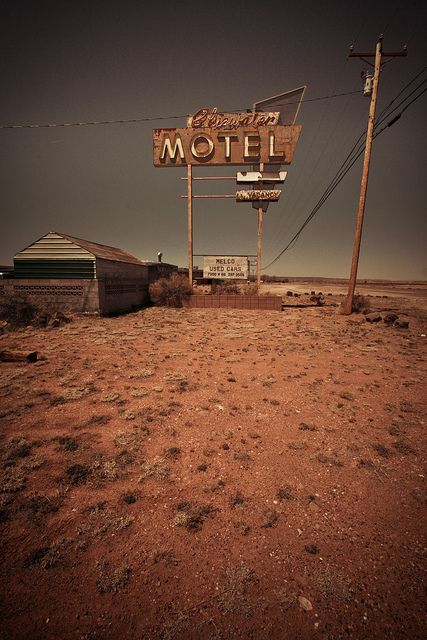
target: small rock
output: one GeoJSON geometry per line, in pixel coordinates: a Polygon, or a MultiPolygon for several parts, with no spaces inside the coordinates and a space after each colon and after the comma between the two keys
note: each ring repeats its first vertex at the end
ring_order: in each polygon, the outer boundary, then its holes
{"type": "Polygon", "coordinates": [[[392,312],[388,312],[384,314],[383,318],[383,322],[387,324],[393,324],[397,319],[398,321],[398,315],[392,312]]]}
{"type": "Polygon", "coordinates": [[[6,331],[6,330],[8,326],[8,322],[6,321],[0,321],[0,334],[6,331]]]}
{"type": "Polygon", "coordinates": [[[306,611],[311,611],[313,608],[313,606],[311,602],[306,598],[302,596],[299,596],[298,599],[299,604],[302,609],[306,611]]]}
{"type": "Polygon", "coordinates": [[[373,312],[368,314],[365,317],[366,321],[370,323],[380,322],[382,319],[382,315],[376,312],[373,312]]]}
{"type": "Polygon", "coordinates": [[[310,554],[315,555],[319,553],[319,547],[318,549],[317,545],[311,544],[305,546],[305,551],[310,554]]]}
{"type": "Polygon", "coordinates": [[[406,321],[398,319],[394,321],[394,326],[398,328],[408,328],[409,326],[409,321],[406,321]]]}
{"type": "Polygon", "coordinates": [[[299,426],[300,431],[301,430],[310,431],[317,431],[318,429],[316,425],[303,422],[301,422],[299,426]]]}

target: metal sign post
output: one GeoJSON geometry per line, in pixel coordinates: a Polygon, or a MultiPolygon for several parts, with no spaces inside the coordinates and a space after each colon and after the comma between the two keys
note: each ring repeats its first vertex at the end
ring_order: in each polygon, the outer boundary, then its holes
{"type": "Polygon", "coordinates": [[[191,289],[193,285],[193,206],[192,183],[192,165],[188,163],[187,168],[187,207],[188,229],[188,276],[191,289]]]}
{"type": "MultiPolygon", "coordinates": [[[[259,287],[261,283],[261,269],[262,247],[262,233],[263,213],[263,209],[261,201],[259,201],[258,206],[258,218],[257,241],[257,286],[259,287]]],[[[264,168],[264,164],[260,162],[259,169],[262,174],[264,168]]]]}

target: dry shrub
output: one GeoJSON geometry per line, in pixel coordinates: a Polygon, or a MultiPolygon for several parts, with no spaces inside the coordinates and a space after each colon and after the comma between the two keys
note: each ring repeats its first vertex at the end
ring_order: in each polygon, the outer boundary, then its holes
{"type": "Polygon", "coordinates": [[[18,296],[12,296],[0,301],[0,320],[6,321],[11,329],[31,325],[38,327],[56,327],[61,325],[70,321],[70,318],[60,311],[46,305],[42,305],[18,296]]]}
{"type": "Polygon", "coordinates": [[[183,300],[187,299],[192,293],[188,278],[177,273],[173,273],[169,278],[161,278],[157,280],[149,285],[149,290],[151,301],[157,306],[182,307],[183,303],[183,300]]]}
{"type": "Polygon", "coordinates": [[[1,300],[0,305],[0,320],[4,320],[9,324],[11,328],[29,325],[34,321],[38,313],[38,309],[35,304],[22,298],[16,296],[12,296],[7,299],[1,300]]]}
{"type": "Polygon", "coordinates": [[[370,307],[370,301],[364,296],[360,294],[356,294],[353,298],[352,309],[353,312],[363,313],[365,311],[369,311],[370,307]]]}
{"type": "Polygon", "coordinates": [[[246,285],[242,285],[240,292],[241,293],[245,295],[256,296],[254,295],[259,295],[259,287],[257,283],[249,283],[246,285]]]}
{"type": "Polygon", "coordinates": [[[217,283],[216,282],[211,285],[211,294],[240,294],[240,289],[239,285],[235,282],[221,281],[217,283]]]}
{"type": "Polygon", "coordinates": [[[233,294],[248,295],[252,296],[259,295],[259,288],[256,282],[242,284],[235,282],[219,281],[211,285],[211,294],[233,294]]]}

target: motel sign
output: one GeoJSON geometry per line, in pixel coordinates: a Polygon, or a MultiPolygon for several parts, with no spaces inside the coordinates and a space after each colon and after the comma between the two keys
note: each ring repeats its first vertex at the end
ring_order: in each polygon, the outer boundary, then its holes
{"type": "MultiPolygon", "coordinates": [[[[280,170],[282,165],[287,165],[291,163],[302,127],[295,122],[305,87],[292,90],[254,103],[252,111],[231,113],[218,111],[217,107],[199,109],[194,115],[187,117],[187,128],[153,129],[153,162],[155,167],[185,167],[187,171],[187,196],[180,196],[187,199],[188,243],[188,270],[190,286],[193,281],[193,200],[200,198],[235,198],[236,202],[250,202],[258,211],[257,281],[260,284],[261,270],[261,243],[263,214],[269,203],[278,201],[282,191],[275,189],[275,183],[283,183],[287,173],[280,170]],[[237,184],[257,185],[255,189],[239,190],[232,194],[199,195],[193,193],[193,180],[209,179],[201,177],[193,178],[193,166],[237,166],[250,166],[251,171],[237,172],[236,179],[237,184]],[[272,164],[275,171],[269,169],[272,164]]],[[[204,269],[210,278],[241,278],[245,272],[243,264],[217,263],[219,259],[233,260],[237,257],[228,256],[223,258],[208,256],[204,269]],[[211,258],[215,263],[208,263],[211,258]]],[[[214,179],[225,180],[232,178],[222,176],[214,179]]]]}
{"type": "Polygon", "coordinates": [[[301,125],[288,126],[276,124],[277,118],[275,113],[249,114],[219,114],[215,110],[218,126],[198,127],[193,123],[209,122],[209,118],[199,119],[194,116],[188,120],[193,124],[187,128],[167,129],[154,129],[153,134],[153,158],[155,167],[198,166],[206,165],[213,166],[224,165],[283,164],[290,164],[300,135],[301,125]],[[243,127],[240,122],[251,123],[243,127]],[[263,123],[272,122],[268,126],[263,123]],[[257,118],[251,118],[254,114],[257,118]]]}

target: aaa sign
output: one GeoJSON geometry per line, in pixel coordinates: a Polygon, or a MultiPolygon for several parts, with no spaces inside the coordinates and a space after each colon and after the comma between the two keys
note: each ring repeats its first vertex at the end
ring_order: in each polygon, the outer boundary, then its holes
{"type": "Polygon", "coordinates": [[[220,130],[212,128],[202,128],[195,130],[190,128],[172,129],[153,129],[153,150],[154,166],[159,167],[166,167],[192,165],[239,165],[265,163],[289,164],[292,159],[301,129],[301,125],[284,126],[279,125],[252,128],[241,127],[230,131],[220,130]]]}

